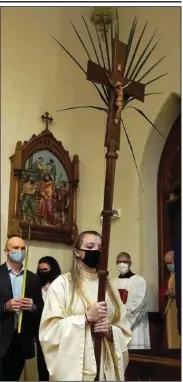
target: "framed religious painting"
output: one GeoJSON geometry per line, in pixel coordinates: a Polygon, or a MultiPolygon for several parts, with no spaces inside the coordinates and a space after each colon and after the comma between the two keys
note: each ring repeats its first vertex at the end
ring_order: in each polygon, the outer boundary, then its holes
{"type": "Polygon", "coordinates": [[[71,245],[78,232],[76,221],[76,202],[77,190],[79,179],[79,160],[78,155],[74,155],[71,161],[68,151],[65,150],[61,142],[56,140],[52,133],[46,128],[39,136],[33,135],[31,139],[27,142],[17,142],[15,152],[10,158],[11,164],[9,209],[8,230],[8,237],[15,235],[21,235],[22,238],[27,238],[30,229],[30,239],[64,243],[71,245]]]}

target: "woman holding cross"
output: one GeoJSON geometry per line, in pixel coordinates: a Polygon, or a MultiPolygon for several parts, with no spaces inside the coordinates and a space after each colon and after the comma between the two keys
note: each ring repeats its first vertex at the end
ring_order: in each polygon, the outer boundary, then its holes
{"type": "Polygon", "coordinates": [[[50,377],[54,381],[91,381],[95,380],[97,370],[94,350],[95,336],[102,335],[102,345],[100,375],[99,381],[106,380],[111,381],[124,380],[124,374],[128,361],[128,355],[127,346],[131,338],[130,326],[127,320],[125,308],[118,296],[118,291],[114,291],[111,286],[108,280],[107,285],[106,302],[101,302],[97,303],[98,285],[97,269],[99,264],[101,245],[101,238],[100,234],[94,231],[84,231],[76,239],[73,250],[73,263],[71,272],[60,276],[53,282],[49,288],[40,326],[39,336],[50,377]]]}

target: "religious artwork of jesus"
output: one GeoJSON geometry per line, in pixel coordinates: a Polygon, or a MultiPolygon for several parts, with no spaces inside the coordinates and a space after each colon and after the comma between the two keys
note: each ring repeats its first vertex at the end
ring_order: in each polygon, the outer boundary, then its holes
{"type": "Polygon", "coordinates": [[[55,185],[49,173],[45,173],[43,176],[43,180],[40,188],[41,200],[40,198],[39,213],[40,217],[42,220],[44,225],[54,225],[55,221],[54,212],[54,203],[55,189],[55,185]]]}
{"type": "Polygon", "coordinates": [[[32,155],[26,160],[20,190],[20,199],[21,203],[20,205],[21,219],[24,223],[35,224],[42,226],[62,227],[67,225],[69,210],[69,190],[68,177],[65,169],[55,155],[48,150],[40,150],[32,155]]]}

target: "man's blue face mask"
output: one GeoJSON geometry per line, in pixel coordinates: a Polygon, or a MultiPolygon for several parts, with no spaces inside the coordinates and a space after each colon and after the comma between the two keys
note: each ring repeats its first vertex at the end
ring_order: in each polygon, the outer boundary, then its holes
{"type": "Polygon", "coordinates": [[[23,262],[25,258],[25,251],[17,252],[10,251],[9,254],[9,259],[13,262],[18,264],[23,262]]]}
{"type": "Polygon", "coordinates": [[[174,265],[172,262],[171,264],[167,264],[167,267],[170,272],[174,272],[175,270],[174,265]]]}

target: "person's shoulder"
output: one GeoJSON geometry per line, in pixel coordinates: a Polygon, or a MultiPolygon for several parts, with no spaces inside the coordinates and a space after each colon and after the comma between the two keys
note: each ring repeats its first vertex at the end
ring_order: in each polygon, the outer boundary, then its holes
{"type": "Polygon", "coordinates": [[[7,267],[7,263],[5,261],[4,263],[0,265],[0,269],[5,269],[3,268],[7,267]]]}
{"type": "Polygon", "coordinates": [[[146,281],[143,276],[136,274],[134,274],[130,279],[131,282],[134,283],[138,283],[146,285],[146,281]]]}
{"type": "Polygon", "coordinates": [[[27,270],[27,275],[28,273],[30,277],[33,278],[38,278],[37,274],[36,274],[33,272],[29,270],[27,270]]]}
{"type": "Polygon", "coordinates": [[[60,285],[64,286],[66,283],[70,283],[71,281],[71,273],[69,272],[58,276],[51,284],[51,286],[54,290],[54,287],[58,287],[56,286],[60,285]]]}
{"type": "Polygon", "coordinates": [[[6,261],[5,263],[1,264],[0,267],[0,272],[3,272],[8,270],[6,261]]]}
{"type": "Polygon", "coordinates": [[[29,270],[27,270],[27,275],[30,281],[31,280],[33,282],[39,282],[39,277],[37,276],[38,275],[33,272],[29,270]]]}

